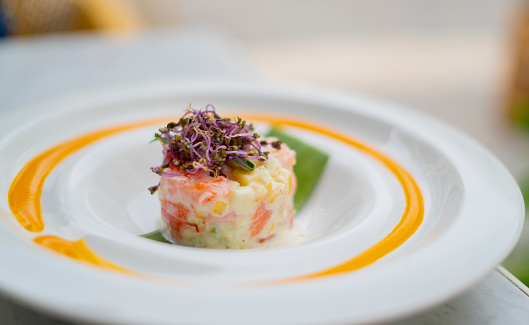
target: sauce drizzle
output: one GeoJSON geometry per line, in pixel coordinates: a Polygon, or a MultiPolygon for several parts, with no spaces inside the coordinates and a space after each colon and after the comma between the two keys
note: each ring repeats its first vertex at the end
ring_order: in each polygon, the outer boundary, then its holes
{"type": "MultiPolygon", "coordinates": [[[[341,264],[322,271],[283,280],[287,282],[303,280],[347,272],[351,272],[371,264],[393,251],[405,242],[421,225],[424,215],[424,205],[421,191],[412,176],[398,164],[388,157],[381,153],[351,138],[347,135],[304,121],[292,118],[269,117],[258,115],[246,115],[246,119],[271,123],[279,127],[289,126],[308,130],[334,139],[357,149],[374,158],[387,167],[395,176],[401,185],[406,199],[406,208],[398,224],[386,237],[362,253],[341,264]]],[[[43,185],[46,178],[57,165],[67,157],[94,142],[109,136],[132,129],[150,125],[164,123],[160,119],[109,128],[86,134],[61,143],[41,153],[30,160],[20,171],[13,181],[9,190],[8,199],[11,211],[19,223],[29,232],[43,232],[45,225],[42,217],[41,198],[43,185]]],[[[57,236],[40,236],[34,238],[34,242],[66,256],[108,269],[126,272],[130,271],[113,264],[100,257],[87,246],[83,239],[76,241],[70,241],[57,236]]]]}
{"type": "Polygon", "coordinates": [[[131,129],[153,124],[156,121],[149,121],[105,129],[93,132],[61,143],[43,152],[29,160],[17,175],[11,185],[8,194],[8,200],[10,208],[14,216],[21,225],[29,232],[43,232],[45,225],[42,216],[42,212],[40,200],[45,179],[60,162],[75,152],[96,141],[114,134],[131,129]]]}
{"type": "Polygon", "coordinates": [[[354,271],[369,265],[373,263],[393,251],[405,242],[418,229],[422,222],[424,217],[424,204],[422,194],[417,184],[411,175],[403,168],[393,160],[381,153],[355,140],[344,134],[325,128],[315,125],[309,122],[292,119],[281,119],[258,116],[248,116],[248,119],[269,122],[279,127],[284,126],[289,126],[304,129],[327,136],[353,147],[369,155],[377,160],[387,167],[394,175],[398,180],[402,187],[406,200],[406,208],[399,222],[393,230],[383,239],[357,256],[350,259],[341,264],[322,271],[296,277],[281,280],[278,282],[286,282],[304,280],[330,275],[354,271]]]}
{"type": "Polygon", "coordinates": [[[34,242],[42,246],[73,259],[85,262],[103,268],[130,274],[132,272],[116,265],[104,259],[92,251],[87,245],[83,239],[76,241],[71,241],[57,236],[49,235],[47,236],[40,236],[33,239],[34,242]]]}

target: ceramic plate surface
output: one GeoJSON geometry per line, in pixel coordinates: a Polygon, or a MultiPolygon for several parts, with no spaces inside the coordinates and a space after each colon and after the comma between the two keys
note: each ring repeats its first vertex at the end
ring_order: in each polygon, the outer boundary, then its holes
{"type": "MultiPolygon", "coordinates": [[[[424,310],[446,301],[481,279],[506,257],[519,238],[523,222],[524,206],[518,186],[505,168],[486,150],[464,135],[430,118],[378,100],[306,89],[262,85],[174,84],[165,83],[136,86],[95,92],[58,101],[6,116],[0,122],[1,197],[0,202],[0,290],[35,308],[70,319],[98,323],[135,324],[264,324],[276,323],[317,324],[365,323],[392,320],[424,310]],[[284,125],[285,131],[329,153],[329,163],[308,204],[297,215],[295,221],[308,238],[305,242],[276,248],[244,250],[211,250],[159,243],[137,236],[157,228],[160,211],[159,201],[146,190],[159,179],[148,169],[161,161],[160,145],[148,143],[161,124],[147,124],[102,137],[61,160],[46,177],[40,199],[44,229],[39,232],[28,231],[14,217],[8,202],[9,190],[16,176],[29,161],[57,145],[96,131],[145,121],[178,118],[190,102],[197,109],[212,103],[220,114],[264,117],[292,123],[284,125]],[[83,240],[91,251],[127,271],[123,272],[109,270],[77,261],[44,248],[34,242],[35,237],[51,235],[73,241],[83,240]],[[391,245],[387,244],[413,203],[402,179],[388,161],[400,167],[416,186],[421,203],[414,228],[391,245]],[[376,247],[385,249],[377,260],[359,269],[325,275],[316,275],[372,250],[376,247]],[[314,126],[329,133],[319,132],[296,124],[314,126]],[[352,139],[356,146],[342,139],[352,139]]],[[[265,121],[255,121],[259,130],[265,132],[271,125],[265,121]]]]}

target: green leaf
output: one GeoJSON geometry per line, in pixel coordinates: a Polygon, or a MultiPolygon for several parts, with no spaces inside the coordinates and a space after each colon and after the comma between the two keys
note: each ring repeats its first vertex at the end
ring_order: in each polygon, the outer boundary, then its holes
{"type": "Polygon", "coordinates": [[[142,237],[154,240],[161,242],[168,243],[172,243],[166,239],[162,234],[160,230],[156,230],[145,234],[139,235],[142,237]]]}
{"type": "Polygon", "coordinates": [[[237,166],[237,167],[247,171],[252,171],[255,169],[255,165],[251,160],[243,158],[236,158],[232,160],[237,166]]]}
{"type": "Polygon", "coordinates": [[[326,166],[329,156],[328,154],[314,147],[275,128],[273,128],[267,133],[266,137],[275,137],[287,144],[290,148],[296,152],[296,164],[294,167],[294,172],[298,182],[296,192],[294,196],[294,209],[299,212],[308,200],[326,166]]]}

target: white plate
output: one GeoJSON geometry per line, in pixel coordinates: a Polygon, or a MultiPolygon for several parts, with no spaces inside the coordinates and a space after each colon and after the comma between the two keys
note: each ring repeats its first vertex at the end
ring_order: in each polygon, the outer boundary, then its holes
{"type": "Polygon", "coordinates": [[[96,92],[66,99],[4,117],[0,123],[1,200],[0,205],[0,290],[34,307],[69,319],[93,322],[128,324],[264,324],[277,323],[320,324],[376,322],[400,318],[442,303],[480,280],[507,256],[519,237],[523,223],[524,207],[519,189],[505,168],[485,149],[462,134],[434,120],[381,101],[314,90],[261,85],[177,84],[164,83],[136,86],[96,92]],[[309,121],[358,140],[402,166],[417,183],[424,199],[424,219],[416,232],[397,248],[374,263],[355,271],[303,280],[271,283],[266,281],[305,275],[327,269],[351,259],[385,238],[399,222],[407,203],[400,183],[393,173],[374,156],[324,135],[297,128],[286,128],[289,132],[329,152],[331,156],[328,166],[309,203],[295,219],[312,240],[293,246],[260,250],[210,250],[163,244],[135,236],[156,228],[155,220],[159,214],[159,202],[145,189],[157,182],[157,177],[148,170],[160,160],[160,146],[147,143],[158,126],[146,126],[104,138],[63,160],[46,179],[41,200],[45,226],[43,233],[31,233],[19,225],[11,213],[8,203],[8,190],[14,178],[28,160],[55,145],[98,129],[149,119],[180,115],[190,101],[196,108],[213,103],[219,112],[259,113],[270,116],[282,116],[309,121]],[[114,263],[137,272],[132,276],[87,265],[51,252],[33,243],[32,238],[41,235],[55,235],[72,240],[84,238],[93,251],[114,263]]]}

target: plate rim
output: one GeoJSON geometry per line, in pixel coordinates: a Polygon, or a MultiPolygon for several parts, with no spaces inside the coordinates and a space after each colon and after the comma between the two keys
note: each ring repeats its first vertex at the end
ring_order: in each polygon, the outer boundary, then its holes
{"type": "MultiPolygon", "coordinates": [[[[130,94],[135,94],[131,97],[154,96],[165,93],[176,90],[176,94],[186,88],[205,93],[212,89],[217,92],[230,91],[246,91],[247,96],[253,96],[257,93],[270,96],[280,100],[286,98],[297,100],[301,97],[309,100],[319,98],[334,99],[334,103],[364,105],[375,109],[370,112],[369,116],[381,118],[390,123],[384,114],[389,108],[398,111],[401,115],[395,119],[399,123],[406,124],[405,117],[413,116],[438,130],[440,129],[454,138],[462,140],[466,146],[470,146],[481,153],[490,160],[492,164],[502,169],[501,173],[506,174],[510,179],[506,181],[513,184],[514,180],[503,165],[488,150],[465,134],[442,122],[429,117],[425,114],[413,111],[400,105],[363,95],[324,90],[320,88],[275,85],[262,83],[242,84],[238,82],[228,83],[187,83],[162,81],[156,82],[134,83],[133,88],[129,85],[118,85],[109,89],[107,87],[77,94],[51,101],[22,110],[22,114],[26,115],[30,111],[43,111],[50,107],[70,104],[79,98],[96,95],[92,101],[82,101],[75,106],[69,105],[69,109],[77,110],[84,106],[90,107],[99,101],[104,103],[124,101],[130,100],[130,94]]],[[[389,315],[384,318],[368,319],[361,321],[383,321],[402,318],[429,308],[457,295],[476,283],[488,274],[503,258],[499,256],[489,262],[487,268],[479,272],[479,276],[472,276],[473,281],[466,280],[464,285],[459,285],[457,289],[445,293],[442,298],[430,301],[417,308],[412,308],[403,312],[389,315]]],[[[512,226],[517,229],[517,235],[505,247],[503,256],[513,248],[520,236],[523,224],[523,214],[519,219],[519,223],[512,226]]],[[[65,314],[60,308],[55,310],[44,303],[40,306],[31,301],[32,306],[63,316],[77,316],[65,314]]],[[[12,114],[2,114],[4,125],[21,117],[20,109],[12,114]]],[[[104,322],[109,319],[85,318],[84,321],[104,322]]],[[[522,200],[518,209],[525,211],[522,200]]],[[[425,141],[431,144],[432,138],[426,137],[425,141]]],[[[18,295],[14,292],[9,292],[13,297],[18,295]]],[[[4,283],[4,279],[0,278],[0,283],[4,283]]],[[[21,297],[21,301],[30,302],[21,297]]],[[[1,290],[4,285],[0,285],[1,290]]]]}

